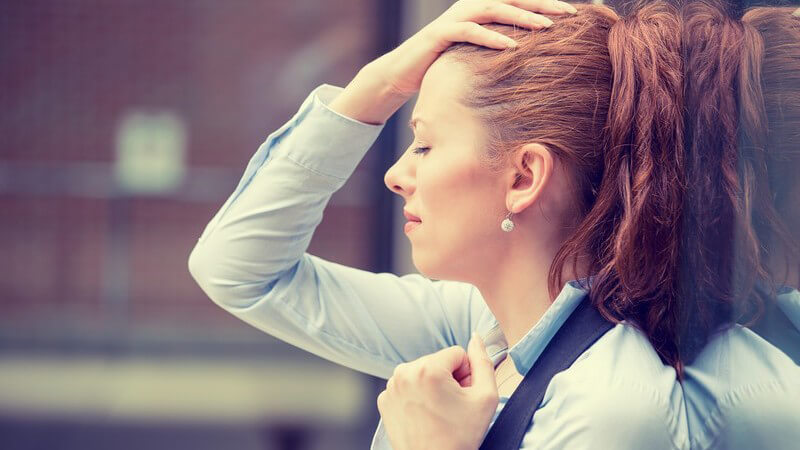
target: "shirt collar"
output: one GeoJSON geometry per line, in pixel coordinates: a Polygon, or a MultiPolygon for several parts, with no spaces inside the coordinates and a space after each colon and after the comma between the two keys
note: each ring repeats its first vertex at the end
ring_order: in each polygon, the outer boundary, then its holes
{"type": "Polygon", "coordinates": [[[586,283],[591,281],[592,277],[579,280],[572,280],[567,282],[553,302],[536,324],[513,346],[509,350],[508,345],[496,319],[493,319],[493,326],[482,336],[488,353],[496,365],[502,360],[502,356],[506,353],[510,356],[517,370],[521,375],[525,375],[530,369],[558,330],[586,296],[586,283]]]}
{"type": "Polygon", "coordinates": [[[799,331],[800,329],[800,291],[792,287],[786,286],[781,286],[777,292],[777,298],[776,300],[779,307],[799,331]]]}

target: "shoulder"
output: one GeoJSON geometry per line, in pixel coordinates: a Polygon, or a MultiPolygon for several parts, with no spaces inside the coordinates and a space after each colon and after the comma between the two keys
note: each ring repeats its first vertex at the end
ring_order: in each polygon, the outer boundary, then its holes
{"type": "Polygon", "coordinates": [[[761,336],[749,329],[737,324],[719,332],[711,338],[692,363],[686,369],[688,379],[702,378],[702,374],[711,375],[728,390],[751,384],[758,381],[779,380],[786,374],[795,375],[800,368],[783,352],[761,336]]]}
{"type": "Polygon", "coordinates": [[[532,431],[529,435],[531,448],[556,448],[675,449],[688,448],[688,434],[682,408],[683,400],[682,391],[673,368],[663,364],[642,333],[629,324],[623,323],[614,327],[578,358],[570,368],[554,376],[547,389],[541,406],[534,415],[532,431]]]}
{"type": "Polygon", "coordinates": [[[800,420],[798,416],[800,401],[800,368],[787,356],[758,335],[746,328],[736,325],[715,335],[693,362],[686,368],[683,386],[687,408],[687,415],[692,430],[693,448],[754,448],[758,446],[766,448],[789,448],[800,439],[800,420]]]}

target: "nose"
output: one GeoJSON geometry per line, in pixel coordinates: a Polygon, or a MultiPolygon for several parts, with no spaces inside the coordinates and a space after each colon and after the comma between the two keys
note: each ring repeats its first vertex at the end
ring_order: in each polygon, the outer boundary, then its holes
{"type": "Polygon", "coordinates": [[[405,158],[401,157],[397,162],[386,171],[384,178],[384,182],[388,189],[393,192],[406,198],[412,194],[414,189],[414,184],[413,169],[410,164],[404,162],[405,158]]]}

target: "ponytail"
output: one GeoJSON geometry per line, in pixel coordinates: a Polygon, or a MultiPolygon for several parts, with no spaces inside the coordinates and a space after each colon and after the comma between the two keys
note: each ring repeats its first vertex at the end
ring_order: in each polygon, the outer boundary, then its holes
{"type": "MultiPolygon", "coordinates": [[[[702,348],[712,332],[721,325],[737,320],[737,303],[743,306],[757,276],[763,273],[756,239],[748,218],[751,210],[754,178],[753,167],[738,156],[739,111],[743,112],[741,121],[756,124],[763,122],[763,109],[758,105],[759,87],[756,79],[759,67],[759,42],[717,4],[695,1],[682,8],[685,73],[686,123],[686,164],[687,186],[684,206],[680,266],[681,272],[679,293],[683,303],[679,332],[682,352],[688,363],[702,348]],[[737,102],[737,89],[742,98],[737,102]],[[746,45],[745,38],[752,40],[746,45]]],[[[753,144],[760,140],[753,134],[753,144]]]]}
{"type": "Polygon", "coordinates": [[[553,267],[558,268],[571,256],[581,252],[590,254],[590,273],[595,274],[589,291],[592,302],[607,319],[613,321],[629,320],[644,332],[662,359],[681,373],[682,368],[677,347],[675,329],[679,313],[676,285],[684,175],[683,171],[682,66],[678,13],[672,6],[661,1],[643,5],[628,16],[617,21],[609,32],[608,46],[613,76],[604,143],[604,173],[593,206],[576,231],[557,254],[553,267]]]}
{"type": "Polygon", "coordinates": [[[777,285],[784,284],[790,270],[800,271],[800,213],[800,205],[797,197],[800,185],[797,175],[800,171],[800,44],[800,17],[796,17],[796,7],[755,7],[747,11],[742,18],[743,27],[761,42],[758,67],[753,70],[758,90],[753,101],[762,109],[759,120],[742,120],[745,158],[753,161],[754,170],[760,169],[755,176],[757,181],[752,221],[764,256],[782,249],[785,255],[785,273],[772,273],[766,283],[773,292],[777,285]]]}
{"type": "MultiPolygon", "coordinates": [[[[682,11],[684,24],[686,123],[686,162],[687,186],[681,249],[681,272],[679,294],[682,301],[679,338],[683,359],[688,362],[700,351],[715,330],[737,323],[751,325],[763,314],[766,304],[775,297],[776,285],[767,265],[770,249],[782,244],[797,261],[797,245],[772,202],[777,195],[770,183],[770,171],[780,170],[769,156],[768,111],[792,106],[783,103],[766,105],[762,72],[765,59],[776,59],[781,47],[770,45],[766,52],[762,35],[749,22],[757,13],[748,13],[741,22],[728,15],[722,6],[707,0],[686,5],[682,11]]],[[[792,48],[800,41],[795,32],[792,48]]],[[[766,84],[770,90],[775,89],[774,81],[766,84]]],[[[795,59],[793,69],[797,70],[800,59],[795,59]]],[[[792,19],[786,10],[784,20],[792,19]]]]}

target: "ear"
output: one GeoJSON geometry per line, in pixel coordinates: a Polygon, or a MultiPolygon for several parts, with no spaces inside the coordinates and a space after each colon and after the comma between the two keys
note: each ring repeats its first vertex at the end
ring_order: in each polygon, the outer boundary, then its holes
{"type": "Polygon", "coordinates": [[[508,210],[516,214],[521,212],[540,199],[545,188],[551,178],[554,168],[554,158],[552,154],[544,145],[537,143],[529,143],[518,149],[512,157],[512,166],[508,170],[506,180],[507,193],[506,198],[506,205],[508,210]]]}

